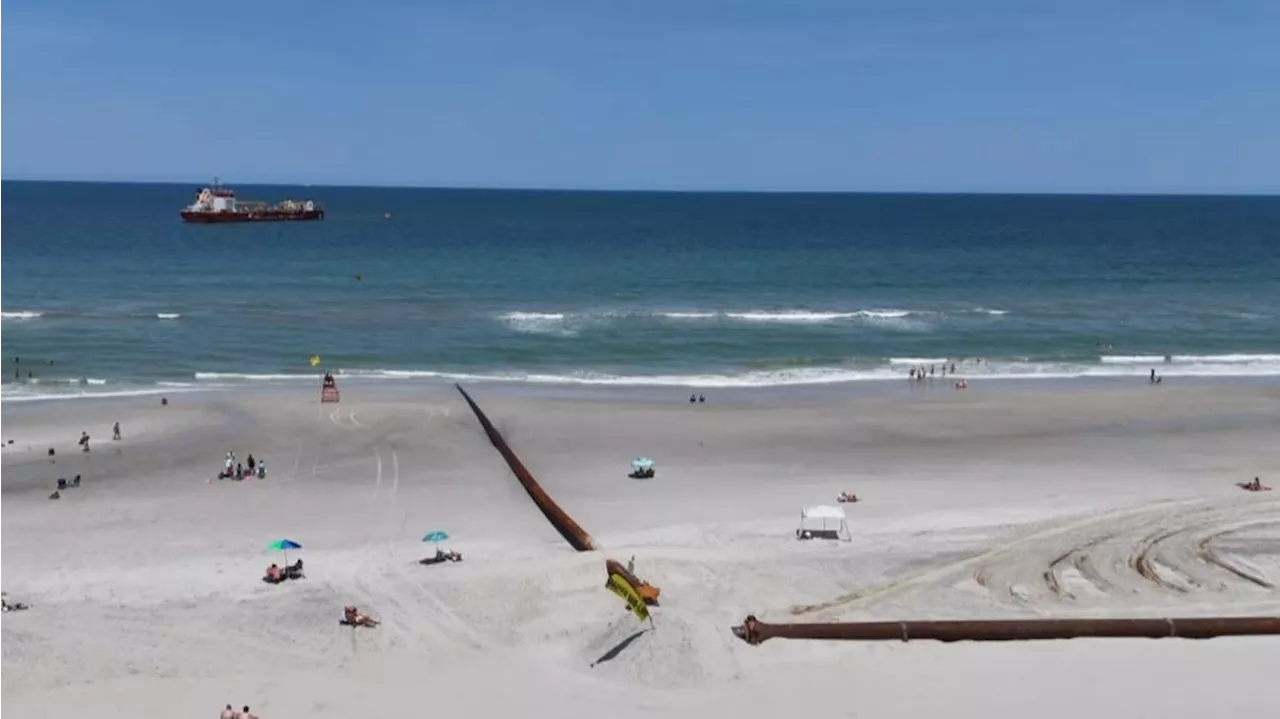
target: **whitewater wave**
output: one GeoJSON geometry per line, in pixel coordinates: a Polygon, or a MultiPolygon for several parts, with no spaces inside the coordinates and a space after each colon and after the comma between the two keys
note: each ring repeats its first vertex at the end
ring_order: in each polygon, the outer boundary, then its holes
{"type": "Polygon", "coordinates": [[[912,358],[889,358],[888,361],[891,365],[916,366],[936,364],[944,364],[952,361],[946,358],[912,358]]]}
{"type": "Polygon", "coordinates": [[[658,315],[669,319],[680,320],[691,320],[714,319],[720,316],[718,312],[693,311],[688,312],[662,312],[658,315]]]}
{"type": "Polygon", "coordinates": [[[812,324],[862,318],[876,320],[905,318],[915,313],[909,310],[887,309],[877,309],[875,310],[861,310],[846,312],[797,310],[779,311],[726,312],[723,316],[729,319],[748,322],[770,322],[812,324]]]}
{"type": "Polygon", "coordinates": [[[317,371],[309,374],[291,373],[268,373],[264,374],[246,373],[212,372],[197,372],[193,375],[197,381],[246,381],[269,382],[304,380],[314,381],[318,378],[323,376],[323,372],[317,371]]]}
{"type": "Polygon", "coordinates": [[[1280,354],[1254,354],[1231,353],[1211,355],[1104,355],[1099,360],[1105,364],[1135,365],[1202,364],[1239,364],[1280,363],[1280,354]]]}
{"type": "Polygon", "coordinates": [[[607,325],[617,320],[634,319],[654,319],[677,322],[707,321],[741,323],[811,325],[844,322],[855,322],[907,329],[927,328],[929,321],[950,315],[978,314],[996,316],[1009,314],[1006,310],[977,308],[949,313],[939,311],[896,308],[871,308],[851,310],[786,309],[772,310],[722,310],[690,309],[657,311],[651,310],[605,310],[570,312],[509,311],[497,314],[497,319],[511,329],[524,333],[574,336],[587,327],[607,325]]]}
{"type": "Polygon", "coordinates": [[[500,314],[498,319],[509,328],[517,332],[561,336],[574,336],[578,333],[576,328],[571,327],[566,323],[567,318],[566,314],[557,312],[553,313],[516,311],[500,314]]]}
{"type": "MultiPolygon", "coordinates": [[[[1148,369],[1140,362],[1117,363],[1032,361],[1019,359],[954,361],[941,358],[886,358],[863,366],[798,367],[736,372],[714,372],[691,374],[638,374],[628,375],[583,371],[561,373],[541,372],[469,372],[423,369],[340,369],[334,374],[342,380],[437,380],[459,382],[490,382],[556,385],[653,386],[724,388],[774,387],[904,379],[909,366],[956,364],[955,378],[982,379],[1058,379],[1124,377],[1144,377],[1148,369]]],[[[1160,373],[1167,377],[1257,377],[1280,376],[1280,354],[1225,354],[1221,355],[1185,355],[1161,366],[1160,373]]],[[[198,372],[195,376],[198,381],[239,382],[316,382],[316,374],[198,372]]]]}
{"type": "Polygon", "coordinates": [[[0,311],[0,319],[7,320],[27,320],[36,319],[43,316],[44,312],[24,310],[25,311],[0,311]]]}
{"type": "Polygon", "coordinates": [[[191,383],[161,382],[149,387],[130,387],[110,386],[104,379],[81,383],[67,383],[41,386],[6,383],[0,393],[0,402],[20,402],[60,400],[110,398],[175,394],[205,390],[216,388],[191,383]],[[90,387],[109,387],[109,389],[94,390],[90,387]]]}
{"type": "Polygon", "coordinates": [[[158,313],[156,316],[157,319],[164,320],[172,320],[179,319],[182,315],[179,313],[158,313]]]}

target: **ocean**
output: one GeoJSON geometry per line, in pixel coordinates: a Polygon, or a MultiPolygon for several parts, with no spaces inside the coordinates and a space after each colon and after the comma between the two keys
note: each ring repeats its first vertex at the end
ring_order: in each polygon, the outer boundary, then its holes
{"type": "Polygon", "coordinates": [[[198,185],[3,182],[2,193],[3,401],[314,380],[319,369],[334,371],[342,383],[358,379],[707,387],[800,385],[905,379],[910,366],[951,363],[967,378],[1144,377],[1153,367],[1165,376],[1280,376],[1280,197],[1180,197],[572,192],[236,186],[241,199],[314,199],[328,211],[322,222],[204,226],[182,224],[177,211],[192,200],[198,185]]]}

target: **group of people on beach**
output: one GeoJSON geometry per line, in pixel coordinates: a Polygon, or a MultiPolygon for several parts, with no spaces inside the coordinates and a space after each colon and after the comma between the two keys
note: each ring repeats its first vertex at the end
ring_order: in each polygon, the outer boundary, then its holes
{"type": "MultiPolygon", "coordinates": [[[[81,483],[81,475],[77,474],[70,482],[65,478],[58,478],[56,489],[47,497],[52,500],[60,499],[62,490],[79,487],[81,483]]],[[[82,452],[86,453],[90,452],[90,434],[86,431],[82,431],[81,435],[77,442],[82,452]]],[[[123,439],[120,424],[117,420],[112,426],[112,439],[117,441],[123,439]]],[[[55,456],[55,449],[51,447],[48,451],[49,456],[55,456]]]]}
{"type": "Polygon", "coordinates": [[[263,581],[272,584],[278,584],[286,580],[293,579],[300,579],[304,577],[303,568],[303,559],[298,559],[295,563],[287,564],[283,568],[274,563],[270,564],[265,573],[263,581]]]}
{"type": "Polygon", "coordinates": [[[220,719],[259,719],[257,715],[251,712],[249,705],[244,705],[241,711],[238,712],[234,710],[231,704],[227,704],[223,711],[220,714],[220,719]]]}
{"type": "MultiPolygon", "coordinates": [[[[934,377],[937,372],[938,364],[934,363],[926,367],[922,365],[909,368],[909,379],[919,381],[934,377]]],[[[956,364],[943,362],[941,365],[941,376],[946,377],[949,369],[953,376],[956,372],[956,364]]]]}
{"type": "MultiPolygon", "coordinates": [[[[949,374],[953,376],[958,372],[955,362],[943,362],[940,364],[934,363],[927,366],[921,365],[909,368],[908,375],[910,381],[917,382],[922,382],[927,379],[931,380],[937,375],[946,378],[949,374]]],[[[968,384],[967,379],[960,379],[954,383],[957,390],[967,389],[968,384]]]]}
{"type": "Polygon", "coordinates": [[[265,460],[258,460],[250,452],[244,464],[239,462],[233,450],[229,450],[226,454],[224,468],[218,475],[219,480],[226,479],[241,480],[255,476],[259,479],[266,479],[266,465],[265,460]]]}
{"type": "MultiPolygon", "coordinates": [[[[82,452],[90,452],[90,436],[87,431],[83,431],[77,443],[81,448],[82,452]]],[[[118,441],[122,439],[122,434],[120,424],[118,421],[113,424],[112,431],[112,437],[113,441],[118,441]]]]}
{"type": "Polygon", "coordinates": [[[4,612],[9,612],[26,610],[30,608],[27,604],[20,602],[10,602],[8,596],[7,592],[0,592],[0,603],[2,603],[4,612]]]}

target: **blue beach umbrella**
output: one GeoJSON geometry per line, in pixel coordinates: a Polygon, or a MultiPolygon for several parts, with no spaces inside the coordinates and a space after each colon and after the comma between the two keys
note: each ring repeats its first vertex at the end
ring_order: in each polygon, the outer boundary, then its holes
{"type": "Polygon", "coordinates": [[[639,470],[652,468],[655,464],[653,460],[647,457],[639,457],[631,462],[632,467],[639,470]]]}
{"type": "Polygon", "coordinates": [[[267,547],[267,551],[280,551],[284,553],[284,560],[286,565],[288,564],[287,551],[291,549],[301,549],[303,546],[289,539],[281,539],[271,543],[267,547]]]}
{"type": "Polygon", "coordinates": [[[422,540],[424,542],[431,542],[436,543],[438,550],[438,543],[446,540],[450,537],[447,532],[441,530],[437,530],[427,533],[422,540]]]}

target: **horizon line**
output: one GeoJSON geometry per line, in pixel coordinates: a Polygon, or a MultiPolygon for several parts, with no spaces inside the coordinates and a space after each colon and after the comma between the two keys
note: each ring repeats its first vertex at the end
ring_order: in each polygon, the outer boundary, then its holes
{"type": "MultiPolygon", "coordinates": [[[[430,185],[378,183],[370,184],[262,182],[244,182],[243,186],[258,187],[415,190],[447,192],[505,192],[597,194],[705,194],[841,195],[1008,196],[1045,197],[1280,197],[1280,190],[1020,190],[978,189],[955,190],[939,189],[820,189],[744,188],[664,188],[620,187],[616,188],[520,185],[430,185]]],[[[168,186],[209,186],[212,181],[155,180],[47,179],[8,177],[0,177],[1,183],[168,186]]]]}

